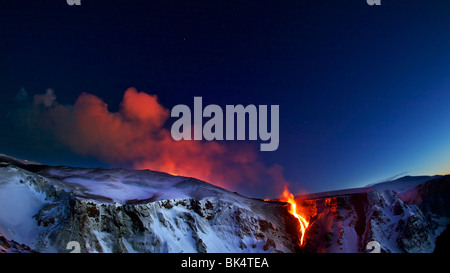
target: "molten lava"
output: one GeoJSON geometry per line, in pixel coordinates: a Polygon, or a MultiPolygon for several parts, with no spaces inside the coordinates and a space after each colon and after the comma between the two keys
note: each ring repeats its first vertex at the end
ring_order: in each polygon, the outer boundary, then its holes
{"type": "Polygon", "coordinates": [[[300,239],[300,246],[302,246],[303,245],[305,232],[308,226],[309,226],[309,222],[301,215],[299,209],[298,210],[298,205],[294,198],[293,194],[289,192],[289,190],[285,187],[281,201],[288,202],[289,206],[288,212],[294,216],[296,218],[297,218],[300,225],[300,229],[298,231],[300,239]]]}

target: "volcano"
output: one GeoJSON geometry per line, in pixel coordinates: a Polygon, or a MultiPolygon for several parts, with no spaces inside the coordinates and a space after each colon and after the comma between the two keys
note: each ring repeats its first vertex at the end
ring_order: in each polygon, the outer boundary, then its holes
{"type": "Polygon", "coordinates": [[[139,252],[178,253],[217,252],[236,253],[311,252],[368,252],[368,243],[374,241],[378,242],[380,252],[433,252],[450,220],[449,189],[450,175],[440,176],[405,177],[361,188],[295,196],[295,202],[309,222],[307,229],[299,235],[299,222],[290,212],[288,204],[277,200],[270,201],[247,197],[196,179],[147,170],[106,169],[43,165],[2,155],[0,159],[0,252],[70,252],[74,243],[79,246],[79,252],[139,252]],[[300,238],[304,233],[304,243],[299,244],[300,238]]]}

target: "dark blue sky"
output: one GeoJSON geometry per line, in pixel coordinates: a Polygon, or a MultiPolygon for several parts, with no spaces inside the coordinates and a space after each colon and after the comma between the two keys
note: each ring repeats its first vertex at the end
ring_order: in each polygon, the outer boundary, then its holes
{"type": "Polygon", "coordinates": [[[82,6],[68,6],[65,0],[43,1],[2,0],[0,4],[0,105],[1,121],[0,152],[49,164],[65,164],[81,166],[107,166],[104,162],[93,157],[83,157],[72,152],[65,146],[54,142],[45,134],[31,137],[15,126],[12,114],[18,106],[13,98],[22,87],[32,96],[52,87],[59,103],[72,105],[82,91],[94,94],[108,103],[111,111],[117,111],[124,91],[129,87],[158,95],[161,104],[170,109],[177,104],[192,104],[193,96],[202,96],[205,104],[280,104],[280,146],[276,152],[259,152],[266,164],[283,165],[285,178],[295,185],[294,191],[304,190],[313,192],[359,186],[400,174],[433,174],[450,173],[450,1],[407,0],[403,1],[382,0],[382,6],[368,6],[365,0],[333,1],[302,0],[286,1],[100,1],[82,0],[82,6]]]}

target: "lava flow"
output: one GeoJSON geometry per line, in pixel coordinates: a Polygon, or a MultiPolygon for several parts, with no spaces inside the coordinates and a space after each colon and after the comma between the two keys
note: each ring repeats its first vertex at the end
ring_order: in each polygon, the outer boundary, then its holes
{"type": "Polygon", "coordinates": [[[288,212],[298,219],[300,226],[300,228],[298,232],[299,233],[300,241],[300,246],[302,246],[303,245],[305,232],[308,226],[309,226],[309,222],[301,215],[298,209],[298,205],[295,200],[293,194],[289,192],[289,190],[285,186],[281,200],[282,201],[286,202],[290,205],[289,206],[288,212]]]}

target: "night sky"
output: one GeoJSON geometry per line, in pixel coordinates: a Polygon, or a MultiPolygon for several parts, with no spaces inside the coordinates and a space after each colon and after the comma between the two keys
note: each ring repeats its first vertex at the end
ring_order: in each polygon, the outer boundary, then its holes
{"type": "MultiPolygon", "coordinates": [[[[145,145],[151,152],[163,145],[158,141],[176,119],[168,117],[161,126],[142,129],[127,117],[124,92],[133,86],[138,92],[156,95],[162,121],[165,111],[178,104],[193,105],[193,96],[202,96],[204,105],[280,105],[280,141],[278,150],[271,152],[259,152],[259,141],[221,141],[217,147],[212,143],[197,144],[192,156],[186,143],[176,165],[189,161],[200,169],[205,162],[214,161],[211,170],[236,181],[227,187],[226,183],[215,183],[252,196],[272,196],[280,194],[278,184],[287,183],[293,192],[315,192],[361,186],[397,176],[450,173],[450,1],[381,0],[382,6],[368,6],[365,0],[332,1],[328,0],[266,1],[105,1],[81,0],[82,6],[68,6],[65,0],[38,1],[0,0],[0,153],[53,165],[163,169],[171,159],[177,156],[169,144],[149,159],[141,154],[134,156],[130,145],[113,152],[118,142],[108,140],[104,132],[91,133],[98,136],[91,146],[87,145],[90,133],[72,133],[90,122],[91,117],[83,117],[83,125],[73,122],[77,107],[81,109],[93,101],[103,101],[107,107],[106,118],[121,116],[121,132],[131,128],[138,131],[152,130],[152,142],[143,135],[135,138],[127,135],[116,139],[145,145]],[[216,148],[224,151],[219,155],[214,153],[216,148]],[[233,176],[238,171],[247,174],[233,176]],[[74,137],[65,136],[69,130],[74,137]],[[73,124],[80,127],[66,129],[73,124]]],[[[138,94],[145,95],[129,91],[130,97],[138,94]]],[[[145,108],[129,107],[135,111],[145,108]]],[[[97,126],[91,124],[91,130],[95,131],[97,126]]]]}

